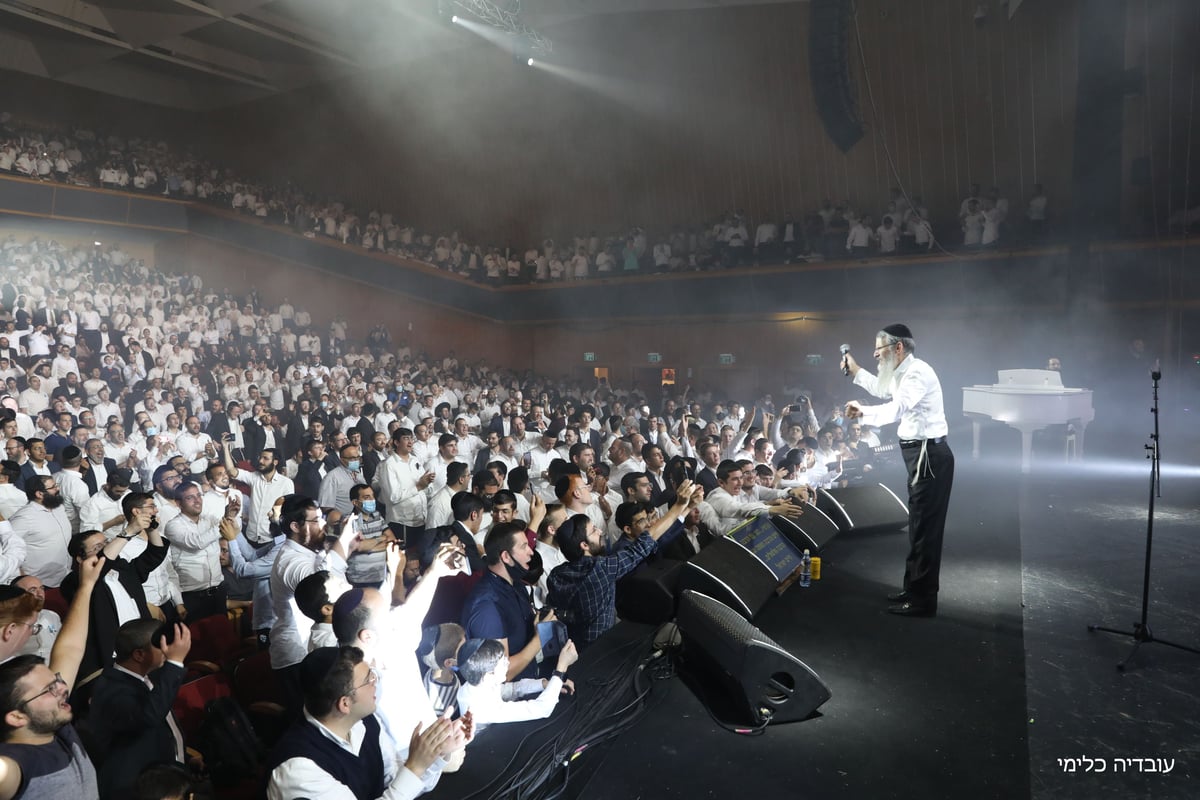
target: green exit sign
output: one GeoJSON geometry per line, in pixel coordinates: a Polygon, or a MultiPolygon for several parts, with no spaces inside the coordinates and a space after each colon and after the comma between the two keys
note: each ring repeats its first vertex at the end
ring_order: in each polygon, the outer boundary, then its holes
{"type": "Polygon", "coordinates": [[[734,355],[729,353],[719,354],[718,360],[720,365],[730,365],[734,364],[736,360],[734,355]]]}
{"type": "Polygon", "coordinates": [[[662,361],[662,357],[660,353],[647,353],[647,359],[648,363],[659,363],[662,361]]]}
{"type": "Polygon", "coordinates": [[[584,362],[596,362],[596,357],[594,352],[584,352],[584,362]]]}

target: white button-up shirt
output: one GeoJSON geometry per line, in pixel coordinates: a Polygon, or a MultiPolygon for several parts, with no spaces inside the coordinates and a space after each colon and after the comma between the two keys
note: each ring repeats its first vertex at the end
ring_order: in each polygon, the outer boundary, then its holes
{"type": "Polygon", "coordinates": [[[63,506],[50,510],[35,502],[29,502],[15,514],[10,521],[13,532],[24,540],[27,549],[23,567],[25,574],[37,576],[47,587],[58,587],[70,571],[71,561],[66,549],[71,535],[71,524],[63,506]]]}
{"type": "Polygon", "coordinates": [[[324,568],[335,574],[345,575],[346,561],[334,551],[315,552],[288,538],[277,555],[272,568],[269,585],[272,605],[276,618],[271,630],[269,650],[272,669],[282,669],[301,662],[307,653],[307,643],[313,622],[299,610],[294,597],[295,588],[303,579],[324,568]]]}
{"type": "Polygon", "coordinates": [[[862,425],[878,427],[900,420],[896,435],[901,439],[922,439],[942,437],[948,434],[948,426],[944,411],[942,390],[936,374],[928,363],[909,355],[897,366],[890,386],[880,386],[877,377],[861,368],[857,373],[853,382],[876,397],[890,399],[885,404],[863,407],[862,425]]]}
{"type": "Polygon", "coordinates": [[[182,592],[201,591],[220,585],[223,579],[219,558],[220,518],[202,514],[196,521],[181,513],[165,526],[164,534],[171,544],[168,555],[174,566],[182,592]]]}
{"type": "Polygon", "coordinates": [[[246,537],[252,544],[265,544],[272,539],[269,521],[267,515],[276,500],[295,491],[294,482],[277,470],[272,479],[268,480],[262,474],[239,469],[236,478],[250,487],[251,493],[246,531],[246,537]]]}
{"type": "Polygon", "coordinates": [[[415,455],[410,455],[407,461],[397,454],[393,454],[380,464],[375,476],[380,498],[386,505],[388,522],[410,526],[421,526],[425,524],[428,495],[425,491],[418,488],[417,483],[425,472],[415,455]]]}
{"type": "MultiPolygon", "coordinates": [[[[294,797],[319,797],[325,800],[356,800],[350,788],[335,779],[309,758],[294,757],[284,761],[271,772],[267,794],[268,800],[287,800],[294,797]]],[[[380,747],[383,758],[385,791],[380,800],[410,800],[427,790],[421,779],[401,764],[390,738],[381,731],[380,747]]],[[[305,711],[306,723],[315,726],[323,736],[357,757],[366,738],[366,726],[361,720],[351,728],[349,742],[336,735],[305,711]]]]}

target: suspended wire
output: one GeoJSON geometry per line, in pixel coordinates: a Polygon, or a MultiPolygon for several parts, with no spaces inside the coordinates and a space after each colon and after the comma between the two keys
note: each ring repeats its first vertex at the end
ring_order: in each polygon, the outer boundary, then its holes
{"type": "MultiPolygon", "coordinates": [[[[909,208],[919,215],[919,211],[914,204],[911,197],[906,184],[901,177],[887,141],[886,132],[879,122],[879,115],[863,47],[859,22],[857,4],[853,12],[853,21],[856,41],[864,79],[871,109],[874,128],[883,148],[887,163],[898,188],[908,204],[909,208]]],[[[938,237],[933,232],[930,224],[930,234],[933,243],[941,253],[951,257],[957,257],[945,248],[938,237]]]]}

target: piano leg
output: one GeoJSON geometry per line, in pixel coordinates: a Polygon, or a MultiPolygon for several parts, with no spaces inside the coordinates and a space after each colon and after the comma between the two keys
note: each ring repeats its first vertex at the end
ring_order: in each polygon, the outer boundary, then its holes
{"type": "Polygon", "coordinates": [[[1031,471],[1032,441],[1032,435],[1035,430],[1039,430],[1046,426],[1037,426],[1035,427],[1021,427],[1017,429],[1021,432],[1022,444],[1022,451],[1021,472],[1028,475],[1031,471]]]}
{"type": "Polygon", "coordinates": [[[972,459],[977,461],[980,456],[980,441],[981,423],[976,420],[972,420],[973,432],[973,438],[972,459]]]}
{"type": "Polygon", "coordinates": [[[1077,420],[1072,423],[1076,428],[1076,444],[1074,450],[1074,461],[1081,461],[1084,451],[1084,442],[1086,426],[1086,422],[1081,420],[1077,420]]]}

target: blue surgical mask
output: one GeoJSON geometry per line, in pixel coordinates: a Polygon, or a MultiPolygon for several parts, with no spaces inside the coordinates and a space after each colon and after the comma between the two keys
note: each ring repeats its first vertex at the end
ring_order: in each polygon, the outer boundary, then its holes
{"type": "Polygon", "coordinates": [[[362,502],[362,509],[364,513],[371,514],[375,513],[376,509],[376,502],[373,498],[372,500],[366,500],[362,502]]]}
{"type": "Polygon", "coordinates": [[[154,436],[158,433],[158,429],[153,426],[149,426],[151,427],[146,428],[144,432],[146,436],[154,436]]]}
{"type": "Polygon", "coordinates": [[[347,463],[347,469],[352,472],[356,472],[360,470],[361,465],[360,461],[356,459],[351,461],[347,463]]]}
{"type": "Polygon", "coordinates": [[[330,406],[328,401],[321,401],[320,404],[321,408],[326,409],[330,406]]]}

